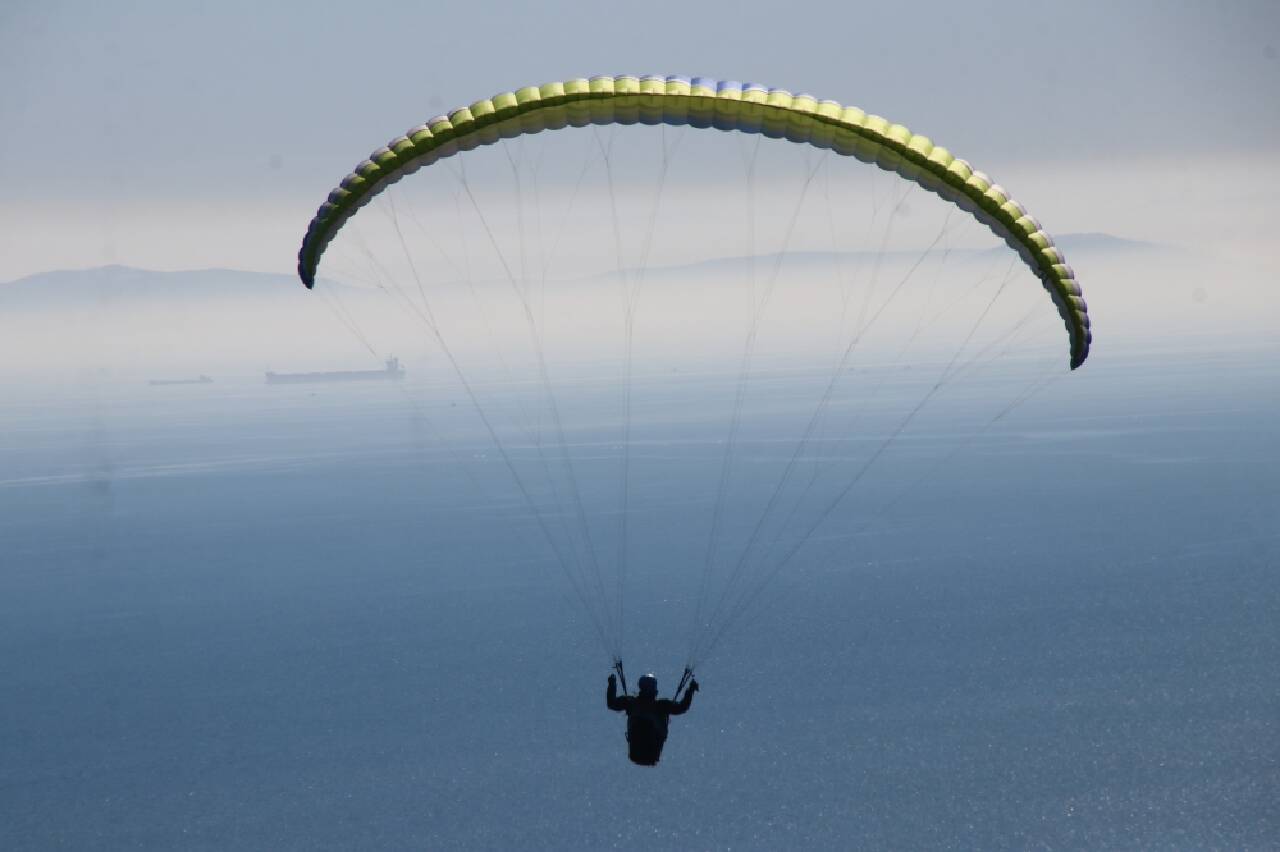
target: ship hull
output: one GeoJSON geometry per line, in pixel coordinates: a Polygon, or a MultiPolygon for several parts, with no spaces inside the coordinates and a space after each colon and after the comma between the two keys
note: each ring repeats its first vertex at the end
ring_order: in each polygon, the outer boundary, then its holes
{"type": "Polygon", "coordinates": [[[266,372],[266,380],[267,384],[295,384],[376,381],[398,381],[404,378],[405,370],[369,370],[365,371],[344,371],[297,373],[282,373],[266,372]]]}
{"type": "Polygon", "coordinates": [[[148,384],[152,386],[192,385],[208,384],[214,382],[209,376],[201,376],[193,379],[155,379],[149,380],[148,384]]]}

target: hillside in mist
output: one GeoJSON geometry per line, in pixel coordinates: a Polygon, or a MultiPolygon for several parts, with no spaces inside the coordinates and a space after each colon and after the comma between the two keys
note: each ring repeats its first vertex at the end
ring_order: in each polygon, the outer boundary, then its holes
{"type": "MultiPolygon", "coordinates": [[[[0,374],[8,379],[75,375],[87,370],[129,378],[218,371],[258,375],[263,370],[368,368],[393,353],[409,362],[437,354],[414,287],[377,289],[321,279],[314,291],[305,290],[294,275],[223,269],[165,271],[109,266],[78,270],[51,271],[0,284],[0,374]]],[[[1259,322],[1276,299],[1251,270],[1160,245],[1095,233],[1065,235],[1060,242],[1084,287],[1103,348],[1173,331],[1217,334],[1259,322]]],[[[804,298],[804,282],[832,281],[841,274],[852,280],[881,260],[887,281],[896,265],[908,270],[915,256],[905,252],[794,252],[779,266],[777,256],[732,256],[646,270],[641,315],[655,323],[670,321],[676,333],[689,334],[687,312],[713,313],[723,293],[725,306],[740,303],[730,292],[745,274],[778,268],[793,300],[804,298]]],[[[524,336],[523,321],[512,310],[512,292],[508,281],[455,281],[432,290],[432,306],[457,347],[524,336]]],[[[551,333],[565,335],[566,324],[579,323],[585,347],[615,332],[588,319],[621,315],[609,301],[613,289],[592,278],[553,283],[544,319],[551,333]]],[[[999,259],[992,256],[1007,249],[953,249],[944,261],[961,281],[999,259]]]]}
{"type": "MultiPolygon", "coordinates": [[[[219,268],[166,271],[111,265],[84,269],[47,271],[0,284],[0,310],[24,310],[60,307],[85,308],[128,307],[166,305],[181,306],[203,301],[219,301],[245,304],[278,303],[281,307],[305,305],[306,294],[295,275],[219,268]]],[[[1114,254],[1165,250],[1159,245],[1100,233],[1066,234],[1057,241],[1067,254],[1114,254]]],[[[689,264],[660,267],[663,273],[731,270],[778,261],[778,254],[755,256],[726,256],[689,264]]],[[[788,265],[811,266],[845,262],[872,262],[881,254],[868,251],[832,252],[790,252],[785,258],[788,265]]],[[[317,286],[344,299],[366,297],[369,291],[321,278],[317,286]]],[[[1005,251],[998,249],[952,249],[950,253],[955,258],[1005,251]]],[[[900,251],[886,254],[916,256],[911,252],[900,251]]]]}

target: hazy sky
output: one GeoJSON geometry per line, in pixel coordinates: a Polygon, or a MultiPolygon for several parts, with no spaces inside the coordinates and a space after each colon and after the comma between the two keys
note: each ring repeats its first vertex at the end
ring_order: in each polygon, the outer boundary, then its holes
{"type": "MultiPolygon", "coordinates": [[[[1004,181],[1052,228],[1089,231],[1087,218],[1067,213],[1095,199],[1103,181],[1083,184],[1076,199],[1026,186],[1028,178],[1104,170],[1108,179],[1137,163],[1147,168],[1141,188],[1195,180],[1205,167],[1260,162],[1276,148],[1280,70],[1280,6],[1270,2],[1110,3],[919,2],[896,8],[850,3],[706,3],[656,7],[650,15],[551,0],[540,4],[469,3],[110,3],[8,2],[0,10],[0,183],[0,281],[51,268],[120,263],[159,267],[234,266],[285,272],[306,222],[331,185],[372,148],[433,114],[509,88],[595,73],[685,73],[756,81],[852,103],[927,133],[1004,181]]],[[[1276,186],[1271,170],[1261,189],[1276,186]]]]}

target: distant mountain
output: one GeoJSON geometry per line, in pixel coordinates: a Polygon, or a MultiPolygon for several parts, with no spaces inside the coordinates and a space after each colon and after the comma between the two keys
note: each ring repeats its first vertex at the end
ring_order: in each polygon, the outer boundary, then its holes
{"type": "MultiPolygon", "coordinates": [[[[79,270],[62,270],[39,273],[0,285],[0,309],[40,309],[71,305],[89,308],[126,308],[136,305],[161,306],[213,301],[240,303],[291,301],[303,299],[308,295],[295,276],[227,269],[167,271],[147,270],[123,266],[105,266],[79,270]]],[[[325,281],[323,286],[338,288],[345,294],[364,295],[365,291],[325,281]]]]}
{"type": "MultiPolygon", "coordinates": [[[[878,259],[914,261],[920,254],[919,249],[880,251],[794,251],[786,254],[785,265],[787,270],[816,269],[834,264],[868,264],[878,259]]],[[[1132,253],[1161,250],[1166,248],[1157,244],[1128,239],[1103,233],[1074,233],[1055,237],[1057,243],[1070,260],[1092,254],[1132,253]]],[[[683,264],[650,267],[645,271],[648,278],[684,275],[691,273],[714,274],[736,274],[754,266],[758,271],[778,262],[780,254],[772,254],[730,256],[683,264]]],[[[992,254],[1010,251],[1007,247],[1000,245],[992,248],[975,249],[953,248],[948,253],[953,260],[985,258],[992,254]]],[[[617,273],[605,273],[588,279],[609,277],[617,273]]],[[[629,268],[627,273],[636,273],[636,268],[629,268]]]]}
{"type": "Polygon", "coordinates": [[[1072,253],[1104,253],[1158,251],[1166,248],[1160,244],[1124,238],[1100,232],[1087,232],[1083,233],[1070,233],[1055,237],[1056,242],[1068,256],[1072,253]]]}
{"type": "MultiPolygon", "coordinates": [[[[295,305],[309,304],[309,295],[294,275],[223,269],[160,271],[120,266],[105,266],[96,268],[43,272],[0,285],[0,310],[37,310],[71,305],[90,310],[109,308],[126,309],[134,306],[177,307],[199,303],[295,305]]],[[[645,274],[653,279],[698,274],[735,274],[754,265],[758,270],[778,261],[777,253],[754,256],[730,256],[683,264],[650,267],[645,274]]],[[[1058,243],[1070,259],[1089,255],[1144,252],[1164,249],[1160,245],[1099,233],[1078,233],[1059,236],[1058,243]]],[[[878,256],[874,251],[801,251],[787,254],[786,269],[818,268],[837,263],[869,263],[878,256]]],[[[382,293],[321,279],[318,286],[338,296],[341,302],[386,298],[382,293]]],[[[990,252],[1007,251],[1004,247],[989,249],[952,249],[953,258],[979,258],[990,252]]],[[[884,253],[885,258],[914,258],[918,252],[905,250],[884,253]]],[[[585,281],[604,276],[589,276],[585,281]]],[[[503,282],[472,282],[478,284],[503,282]]]]}

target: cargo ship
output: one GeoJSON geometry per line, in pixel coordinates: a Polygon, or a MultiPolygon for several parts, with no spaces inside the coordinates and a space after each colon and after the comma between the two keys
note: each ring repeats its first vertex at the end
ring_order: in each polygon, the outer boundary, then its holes
{"type": "Polygon", "coordinates": [[[402,380],[406,372],[396,356],[386,359],[384,368],[379,370],[327,371],[323,372],[281,373],[267,371],[265,375],[267,384],[320,383],[377,380],[402,380]]]}
{"type": "Polygon", "coordinates": [[[179,385],[208,384],[213,382],[212,378],[206,375],[201,375],[195,378],[175,379],[153,379],[149,380],[148,384],[154,386],[179,385]]]}

